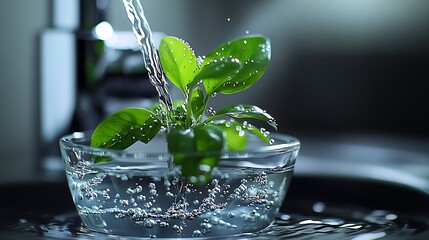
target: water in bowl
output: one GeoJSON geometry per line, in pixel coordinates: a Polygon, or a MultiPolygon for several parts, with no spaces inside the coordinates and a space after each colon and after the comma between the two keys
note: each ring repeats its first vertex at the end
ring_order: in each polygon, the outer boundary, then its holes
{"type": "Polygon", "coordinates": [[[220,168],[214,171],[212,180],[204,186],[194,186],[183,182],[177,173],[157,165],[140,167],[131,165],[118,167],[116,163],[97,164],[96,166],[86,166],[82,163],[74,166],[69,166],[66,170],[72,195],[79,213],[85,226],[92,231],[121,235],[153,237],[189,237],[231,235],[247,232],[254,232],[265,228],[272,223],[282,203],[292,176],[292,168],[273,169],[231,168],[220,168]]]}

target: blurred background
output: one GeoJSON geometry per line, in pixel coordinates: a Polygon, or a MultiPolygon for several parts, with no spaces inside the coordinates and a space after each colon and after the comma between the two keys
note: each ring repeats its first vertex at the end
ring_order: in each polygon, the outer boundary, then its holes
{"type": "MultiPolygon", "coordinates": [[[[298,137],[302,142],[302,166],[296,170],[306,173],[305,162],[315,164],[318,158],[341,158],[359,162],[398,163],[403,168],[421,172],[407,176],[428,176],[421,164],[428,164],[429,140],[428,94],[429,64],[429,2],[424,0],[321,0],[317,1],[303,0],[220,0],[210,1],[188,0],[142,0],[146,16],[158,42],[162,34],[177,36],[189,42],[198,55],[204,55],[219,44],[246,34],[262,34],[271,39],[272,49],[272,61],[264,77],[247,91],[233,96],[219,96],[211,103],[215,109],[228,103],[248,103],[260,106],[276,117],[281,132],[298,137]]],[[[71,0],[1,0],[0,5],[0,28],[2,32],[0,43],[0,101],[1,105],[0,142],[0,183],[26,181],[40,178],[41,171],[48,180],[53,169],[61,169],[57,142],[60,136],[70,132],[90,129],[107,113],[121,106],[131,104],[144,105],[153,100],[156,95],[144,75],[143,63],[130,34],[131,27],[120,0],[85,1],[71,0]],[[116,37],[116,42],[111,39],[113,33],[116,37]],[[104,21],[110,24],[98,25],[104,21]]]]}

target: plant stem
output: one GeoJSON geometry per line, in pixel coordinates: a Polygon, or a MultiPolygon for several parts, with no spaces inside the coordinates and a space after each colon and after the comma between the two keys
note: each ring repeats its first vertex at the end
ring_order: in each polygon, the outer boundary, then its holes
{"type": "Polygon", "coordinates": [[[192,90],[187,94],[185,103],[186,107],[186,115],[185,128],[190,128],[192,124],[192,109],[191,100],[192,90]]]}

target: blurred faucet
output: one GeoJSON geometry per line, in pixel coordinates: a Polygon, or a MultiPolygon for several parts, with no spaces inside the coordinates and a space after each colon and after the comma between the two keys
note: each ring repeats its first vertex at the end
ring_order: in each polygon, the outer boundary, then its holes
{"type": "MultiPolygon", "coordinates": [[[[148,107],[157,100],[157,92],[148,79],[139,47],[132,31],[124,32],[115,32],[107,19],[108,0],[52,0],[52,23],[50,27],[42,32],[40,44],[40,130],[40,154],[42,158],[42,168],[47,169],[57,168],[62,169],[62,163],[55,159],[59,158],[58,140],[62,135],[72,132],[94,129],[100,121],[110,114],[124,107],[148,107]]],[[[161,38],[162,34],[154,32],[154,38],[161,38]]]]}
{"type": "Polygon", "coordinates": [[[80,25],[77,35],[77,50],[78,94],[77,104],[72,129],[78,131],[94,129],[100,121],[108,115],[126,106],[135,106],[146,107],[152,104],[157,95],[155,88],[149,82],[140,51],[132,31],[126,32],[115,32],[106,18],[108,2],[107,0],[80,0],[80,25]]]}

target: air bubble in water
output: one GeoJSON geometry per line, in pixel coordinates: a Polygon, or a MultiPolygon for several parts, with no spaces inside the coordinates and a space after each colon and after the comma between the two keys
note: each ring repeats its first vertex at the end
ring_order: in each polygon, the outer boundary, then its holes
{"type": "Polygon", "coordinates": [[[174,197],[174,194],[170,192],[167,192],[166,195],[166,197],[172,197],[170,198],[174,197]]]}
{"type": "Polygon", "coordinates": [[[213,226],[209,223],[203,222],[205,223],[201,223],[201,225],[200,225],[202,229],[207,230],[205,231],[210,231],[212,227],[213,226]]]}
{"type": "Polygon", "coordinates": [[[139,195],[138,197],[137,195],[137,200],[141,201],[145,201],[146,199],[147,198],[143,195],[139,195]]]}
{"type": "Polygon", "coordinates": [[[148,228],[152,228],[156,226],[156,221],[152,219],[146,219],[145,223],[143,224],[148,228]]]}
{"type": "Polygon", "coordinates": [[[129,201],[124,199],[121,199],[120,201],[119,199],[119,203],[123,206],[128,206],[129,205],[129,201]]]}
{"type": "Polygon", "coordinates": [[[195,237],[199,237],[203,235],[201,231],[199,230],[194,230],[192,236],[195,237]]]}

